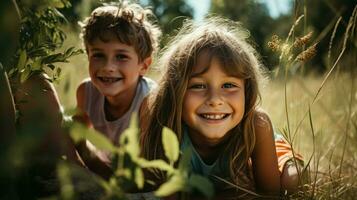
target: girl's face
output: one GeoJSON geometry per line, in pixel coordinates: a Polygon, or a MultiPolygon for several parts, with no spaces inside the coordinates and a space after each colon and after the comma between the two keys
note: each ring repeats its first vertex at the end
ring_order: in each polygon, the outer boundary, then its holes
{"type": "Polygon", "coordinates": [[[245,99],[244,80],[227,74],[224,71],[217,57],[209,58],[207,53],[201,53],[196,64],[193,69],[184,98],[183,109],[183,120],[188,126],[191,139],[197,144],[204,144],[212,146],[216,145],[223,141],[226,137],[228,132],[237,125],[243,118],[245,106],[245,99]]]}

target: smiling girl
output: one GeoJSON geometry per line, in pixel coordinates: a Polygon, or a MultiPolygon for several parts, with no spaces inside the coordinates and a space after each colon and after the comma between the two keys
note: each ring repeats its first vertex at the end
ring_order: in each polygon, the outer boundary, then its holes
{"type": "MultiPolygon", "coordinates": [[[[148,117],[143,130],[144,134],[142,138],[144,156],[150,159],[165,159],[161,139],[161,131],[164,125],[171,128],[179,138],[181,150],[188,148],[192,149],[191,165],[193,172],[209,177],[213,182],[219,199],[224,198],[248,198],[249,194],[255,197],[255,193],[269,195],[279,195],[281,188],[286,189],[286,183],[297,186],[297,171],[284,169],[292,167],[292,165],[285,165],[286,159],[278,161],[275,142],[279,140],[274,138],[274,131],[268,114],[261,110],[258,105],[260,98],[259,84],[263,79],[262,68],[256,56],[256,52],[246,41],[248,32],[241,28],[238,24],[217,18],[212,18],[198,24],[188,23],[174,39],[164,53],[160,64],[166,69],[157,92],[152,94],[148,100],[148,117]]],[[[283,156],[293,159],[289,144],[283,143],[287,145],[283,156]]]]}

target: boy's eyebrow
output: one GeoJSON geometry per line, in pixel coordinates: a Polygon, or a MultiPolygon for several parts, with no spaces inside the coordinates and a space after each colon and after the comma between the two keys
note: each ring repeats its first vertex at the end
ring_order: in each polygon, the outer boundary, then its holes
{"type": "Polygon", "coordinates": [[[94,51],[102,51],[102,49],[100,48],[89,48],[89,50],[94,51]]]}
{"type": "Polygon", "coordinates": [[[124,49],[118,49],[114,51],[118,52],[130,52],[128,50],[124,49]]]}
{"type": "MultiPolygon", "coordinates": [[[[124,49],[117,49],[114,51],[119,52],[125,52],[123,53],[130,52],[128,50],[124,49]]],[[[92,51],[101,51],[104,49],[100,48],[95,48],[97,47],[93,48],[88,48],[92,51]]]]}

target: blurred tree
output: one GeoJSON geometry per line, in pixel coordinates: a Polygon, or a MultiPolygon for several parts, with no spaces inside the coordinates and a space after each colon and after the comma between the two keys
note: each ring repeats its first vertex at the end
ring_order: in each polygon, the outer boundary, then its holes
{"type": "Polygon", "coordinates": [[[10,68],[9,63],[10,65],[10,60],[14,54],[18,43],[19,34],[20,22],[16,9],[13,3],[10,0],[0,1],[0,14],[1,12],[0,25],[1,34],[0,41],[0,61],[3,65],[3,67],[7,70],[10,68]]]}
{"type": "MultiPolygon", "coordinates": [[[[97,7],[101,5],[105,2],[109,2],[110,1],[102,0],[70,0],[72,6],[60,9],[60,11],[66,18],[69,22],[68,24],[75,30],[78,31],[80,30],[80,26],[78,24],[79,21],[83,21],[85,18],[89,16],[92,11],[93,10],[97,7]]],[[[117,1],[119,0],[114,0],[117,1]]]]}
{"type": "Polygon", "coordinates": [[[241,0],[238,2],[234,0],[212,0],[210,12],[216,14],[221,15],[232,20],[242,22],[244,27],[248,29],[250,32],[254,42],[256,43],[256,47],[258,51],[261,55],[266,66],[270,69],[274,66],[268,64],[266,63],[271,63],[271,59],[272,55],[270,50],[267,49],[266,43],[272,33],[273,29],[272,29],[274,22],[270,16],[267,9],[266,5],[258,1],[254,0],[241,0]]]}
{"type": "MultiPolygon", "coordinates": [[[[193,8],[188,5],[185,0],[128,0],[131,2],[137,2],[145,7],[148,6],[152,8],[153,12],[157,19],[160,27],[162,28],[163,34],[163,43],[165,43],[165,38],[175,30],[182,26],[184,19],[191,18],[193,17],[193,8]]],[[[89,15],[92,10],[103,3],[116,2],[121,0],[71,0],[72,7],[62,9],[61,11],[75,28],[80,28],[77,26],[77,22],[82,20],[89,15]]]]}
{"type": "Polygon", "coordinates": [[[151,6],[154,13],[158,20],[159,24],[162,29],[163,33],[163,39],[162,44],[165,43],[165,38],[176,30],[181,27],[184,20],[188,18],[192,19],[193,15],[193,8],[188,5],[184,0],[140,0],[141,4],[151,6]]]}

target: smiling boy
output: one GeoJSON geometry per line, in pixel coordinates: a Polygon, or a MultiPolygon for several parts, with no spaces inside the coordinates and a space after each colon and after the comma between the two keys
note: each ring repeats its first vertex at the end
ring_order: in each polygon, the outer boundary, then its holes
{"type": "MultiPolygon", "coordinates": [[[[131,114],[138,111],[143,100],[155,84],[153,81],[148,78],[144,77],[152,61],[152,55],[156,48],[161,32],[156,26],[149,22],[147,18],[151,11],[144,9],[139,4],[130,4],[123,2],[118,6],[110,5],[106,5],[96,8],[84,22],[82,26],[82,35],[89,62],[89,72],[90,78],[83,81],[79,86],[77,90],[77,105],[79,112],[75,118],[90,127],[92,127],[107,137],[116,145],[120,134],[128,127],[131,114]]],[[[110,163],[109,157],[102,152],[98,152],[98,156],[106,163],[110,163]]]]}

